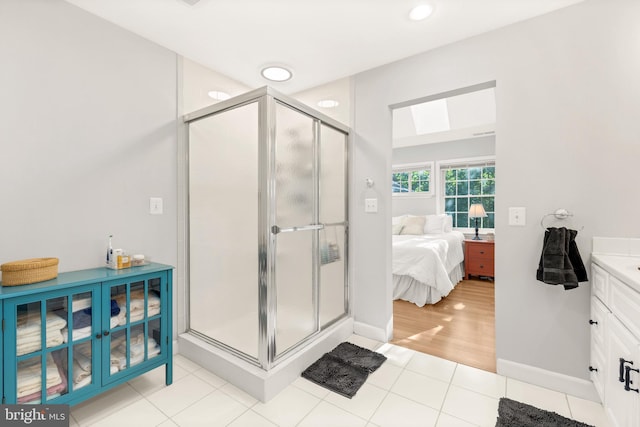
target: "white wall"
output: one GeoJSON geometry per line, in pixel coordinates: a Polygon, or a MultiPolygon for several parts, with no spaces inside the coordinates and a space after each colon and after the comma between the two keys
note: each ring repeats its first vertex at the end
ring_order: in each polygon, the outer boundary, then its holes
{"type": "Polygon", "coordinates": [[[208,91],[221,91],[230,95],[231,97],[243,94],[253,89],[237,81],[186,58],[182,58],[181,62],[182,68],[182,114],[186,114],[214,104],[219,102],[208,96],[208,91]]]}
{"type": "Polygon", "coordinates": [[[0,194],[0,263],[32,257],[56,257],[60,259],[59,272],[104,265],[108,234],[114,234],[114,246],[144,253],[154,261],[176,265],[176,54],[60,0],[3,0],[0,4],[0,118],[0,194]],[[164,215],[149,215],[149,200],[151,196],[164,198],[164,215]]]}
{"type": "Polygon", "coordinates": [[[496,80],[497,129],[496,148],[498,181],[496,203],[496,357],[581,379],[588,379],[589,351],[589,283],[569,292],[534,280],[543,240],[542,215],[563,207],[576,214],[566,225],[585,226],[576,239],[584,260],[589,262],[592,236],[640,237],[636,212],[640,209],[636,188],[640,127],[640,54],[640,2],[629,0],[589,0],[574,6],[355,76],[355,192],[351,202],[352,260],[355,290],[355,320],[383,330],[391,317],[390,218],[391,116],[388,105],[488,81],[496,80]],[[364,178],[376,179],[380,212],[376,215],[363,212],[364,178]],[[527,226],[511,228],[507,222],[508,207],[527,207],[527,226]]]}

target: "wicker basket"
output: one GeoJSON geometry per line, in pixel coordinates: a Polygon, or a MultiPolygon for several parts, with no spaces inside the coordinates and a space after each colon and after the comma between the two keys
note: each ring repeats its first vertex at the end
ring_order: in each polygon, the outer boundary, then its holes
{"type": "Polygon", "coordinates": [[[0,271],[2,271],[2,286],[12,286],[28,284],[44,281],[56,278],[58,274],[58,258],[35,258],[5,263],[0,266],[0,271]]]}

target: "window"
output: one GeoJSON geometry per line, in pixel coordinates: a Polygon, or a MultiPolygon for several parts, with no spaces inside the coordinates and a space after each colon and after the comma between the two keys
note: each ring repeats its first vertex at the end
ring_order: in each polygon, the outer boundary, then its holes
{"type": "Polygon", "coordinates": [[[427,162],[429,163],[393,165],[392,170],[392,191],[394,196],[429,196],[433,194],[433,185],[432,178],[433,162],[427,162]]]}
{"type": "Polygon", "coordinates": [[[440,166],[442,179],[444,208],[445,213],[453,217],[453,226],[459,228],[475,228],[475,220],[467,215],[471,204],[482,203],[488,217],[478,219],[478,227],[494,229],[495,211],[495,161],[482,161],[482,163],[449,164],[440,166]]]}

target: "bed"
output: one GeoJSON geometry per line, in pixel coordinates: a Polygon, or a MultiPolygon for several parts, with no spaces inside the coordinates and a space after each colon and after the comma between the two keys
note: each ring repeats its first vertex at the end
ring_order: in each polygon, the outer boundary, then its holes
{"type": "Polygon", "coordinates": [[[463,245],[464,235],[460,232],[454,231],[447,224],[446,215],[429,215],[425,216],[409,216],[395,217],[392,254],[393,298],[409,301],[421,307],[427,304],[435,304],[448,294],[464,276],[464,256],[463,245]],[[398,226],[398,222],[403,223],[402,227],[398,226]]]}

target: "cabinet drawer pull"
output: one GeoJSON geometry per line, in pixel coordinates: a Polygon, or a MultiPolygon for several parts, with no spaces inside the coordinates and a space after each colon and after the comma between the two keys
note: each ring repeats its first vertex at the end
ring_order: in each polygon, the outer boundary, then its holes
{"type": "Polygon", "coordinates": [[[109,334],[109,331],[104,331],[103,335],[106,336],[110,335],[109,334]]]}
{"type": "Polygon", "coordinates": [[[483,251],[478,252],[481,254],[482,254],[486,253],[483,251]]]}
{"type": "Polygon", "coordinates": [[[591,319],[589,321],[590,326],[591,325],[597,325],[598,323],[598,322],[591,319]]]}
{"type": "Polygon", "coordinates": [[[97,334],[96,335],[96,339],[101,339],[102,337],[103,336],[99,333],[97,334]]]}
{"type": "Polygon", "coordinates": [[[590,372],[596,372],[599,370],[596,368],[591,367],[593,366],[589,366],[589,368],[588,368],[590,372]]]}
{"type": "Polygon", "coordinates": [[[625,385],[624,387],[626,391],[633,391],[640,394],[640,390],[637,388],[631,388],[629,384],[633,384],[633,381],[631,381],[630,376],[630,371],[634,371],[638,373],[640,373],[640,369],[636,369],[629,367],[631,366],[626,366],[625,369],[625,385]]]}
{"type": "Polygon", "coordinates": [[[619,358],[619,382],[625,382],[625,364],[628,363],[633,366],[633,361],[628,361],[623,358],[619,358]]]}

